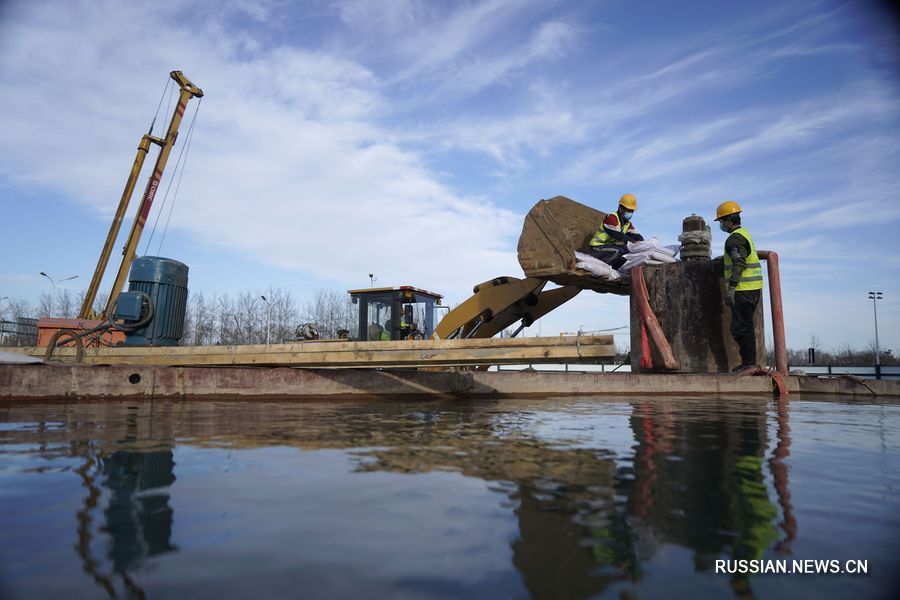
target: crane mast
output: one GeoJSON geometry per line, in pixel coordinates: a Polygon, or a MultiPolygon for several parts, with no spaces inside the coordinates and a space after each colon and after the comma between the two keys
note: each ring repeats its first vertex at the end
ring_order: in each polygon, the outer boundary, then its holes
{"type": "Polygon", "coordinates": [[[143,136],[139,145],[135,159],[90,285],[85,296],[79,315],[80,319],[103,318],[108,316],[115,301],[122,290],[133,260],[136,256],[137,247],[171,151],[176,141],[179,128],[189,100],[194,97],[201,98],[203,94],[202,90],[196,86],[179,71],[172,71],[169,76],[179,85],[180,94],[166,134],[163,138],[156,138],[148,133],[143,136]],[[118,236],[119,230],[151,143],[161,147],[153,171],[149,179],[134,221],[123,250],[123,256],[106,305],[101,313],[95,314],[92,308],[102,279],[107,267],[112,248],[118,236]]]}

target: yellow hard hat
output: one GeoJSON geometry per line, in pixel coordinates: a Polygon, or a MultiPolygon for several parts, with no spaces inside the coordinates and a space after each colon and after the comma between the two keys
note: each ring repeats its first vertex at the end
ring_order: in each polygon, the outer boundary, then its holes
{"type": "Polygon", "coordinates": [[[620,199],[619,204],[630,210],[634,211],[637,207],[637,203],[636,198],[633,194],[624,194],[620,199]]]}
{"type": "Polygon", "coordinates": [[[724,217],[735,214],[740,213],[742,210],[740,206],[734,201],[725,201],[719,205],[716,211],[716,221],[717,221],[724,217]]]}

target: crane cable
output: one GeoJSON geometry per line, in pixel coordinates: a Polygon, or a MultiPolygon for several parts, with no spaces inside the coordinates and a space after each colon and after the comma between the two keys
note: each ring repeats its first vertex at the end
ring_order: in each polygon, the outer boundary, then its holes
{"type": "Polygon", "coordinates": [[[148,135],[152,135],[153,129],[155,125],[155,121],[157,120],[161,106],[168,90],[169,94],[169,104],[171,104],[171,91],[174,82],[171,77],[167,77],[165,86],[160,98],[156,112],[152,120],[148,131],[148,135]]]}
{"type": "Polygon", "coordinates": [[[150,235],[145,246],[144,256],[149,252],[149,248],[155,234],[159,221],[161,215],[165,208],[173,182],[176,179],[174,173],[179,173],[176,187],[169,210],[169,214],[162,233],[158,248],[157,255],[161,250],[162,246],[180,186],[181,178],[183,174],[187,156],[191,141],[194,127],[202,99],[201,97],[197,103],[195,109],[187,134],[187,140],[182,146],[173,171],[173,175],[169,179],[164,196],[150,235]]]}
{"type": "Polygon", "coordinates": [[[172,202],[169,209],[165,226],[163,230],[157,254],[161,253],[162,244],[165,238],[174,207],[180,188],[180,184],[186,167],[187,159],[189,155],[193,135],[194,127],[199,109],[202,102],[202,96],[196,104],[195,111],[190,124],[184,149],[184,161],[181,165],[181,170],[179,171],[178,180],[172,202]]]}

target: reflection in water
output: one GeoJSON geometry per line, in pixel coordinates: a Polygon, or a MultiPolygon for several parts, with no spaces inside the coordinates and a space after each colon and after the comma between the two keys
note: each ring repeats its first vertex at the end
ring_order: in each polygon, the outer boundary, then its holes
{"type": "MultiPolygon", "coordinates": [[[[125,416],[126,432],[123,438],[105,442],[92,440],[71,442],[72,455],[84,457],[83,464],[75,469],[86,491],[81,509],[76,513],[78,540],[76,547],[84,571],[112,597],[116,597],[115,576],[120,579],[129,596],[142,598],[146,594],[128,573],[150,557],[178,549],[170,543],[173,511],[169,504],[168,487],[175,482],[173,450],[131,451],[117,448],[133,444],[138,438],[135,408],[129,407],[125,416]],[[107,556],[112,572],[106,571],[93,553],[94,523],[104,490],[108,497],[98,529],[109,537],[107,556]]],[[[170,441],[153,440],[158,444],[171,445],[170,441]]]]}
{"type": "MultiPolygon", "coordinates": [[[[642,538],[640,560],[648,560],[663,543],[676,543],[693,550],[694,568],[700,572],[713,572],[716,559],[758,559],[779,538],[775,525],[777,510],[770,499],[763,469],[766,450],[766,406],[761,403],[739,405],[698,418],[672,404],[653,402],[637,402],[632,415],[632,427],[637,441],[633,477],[630,471],[618,481],[623,492],[631,498],[629,513],[637,519],[633,523],[642,538]]],[[[749,594],[748,577],[736,575],[731,582],[738,595],[749,594]]]]}
{"type": "Polygon", "coordinates": [[[103,461],[104,486],[111,490],[111,498],[105,513],[106,529],[112,537],[110,557],[117,572],[124,572],[139,564],[148,557],[177,549],[170,543],[173,510],[169,505],[169,493],[153,490],[169,486],[175,481],[172,451],[140,453],[117,451],[103,461]]]}
{"type": "Polygon", "coordinates": [[[609,581],[626,579],[632,563],[631,550],[613,531],[624,532],[625,526],[614,505],[615,456],[607,450],[563,447],[558,441],[539,440],[528,427],[530,412],[511,415],[469,408],[436,414],[433,410],[415,417],[423,422],[416,445],[396,445],[360,452],[357,470],[421,473],[437,469],[458,469],[466,476],[507,483],[497,488],[515,502],[519,537],[512,545],[514,563],[530,593],[536,597],[579,598],[601,592],[609,581]],[[603,566],[615,567],[604,571],[603,566]]]}
{"type": "MultiPolygon", "coordinates": [[[[715,560],[798,557],[799,519],[792,497],[790,405],[757,399],[706,400],[639,398],[624,402],[593,400],[508,400],[494,402],[373,403],[369,404],[264,402],[12,405],[0,414],[0,454],[25,454],[24,463],[0,474],[20,486],[42,476],[34,464],[57,459],[61,445],[79,462],[72,467],[83,485],[75,515],[77,525],[76,558],[83,571],[110,596],[153,597],[147,587],[151,564],[157,595],[189,591],[198,583],[184,573],[207,569],[213,548],[223,560],[232,555],[255,587],[284,592],[265,565],[285,560],[292,587],[299,581],[318,582],[304,562],[325,555],[344,579],[384,586],[381,593],[396,597],[411,579],[386,551],[354,563],[348,545],[375,533],[392,510],[391,494],[373,492],[374,474],[397,474],[421,488],[436,484],[424,474],[451,472],[482,483],[518,525],[508,544],[507,570],[517,576],[518,584],[486,571],[482,581],[507,581],[495,591],[471,587],[447,587],[452,567],[417,574],[417,595],[435,595],[454,588],[454,595],[560,597],[572,598],[640,593],[666,595],[671,577],[687,582],[686,595],[754,596],[767,581],[743,575],[715,574],[715,560]],[[331,505],[341,515],[347,493],[367,499],[363,515],[354,509],[347,531],[315,529],[299,517],[331,505]],[[274,541],[250,562],[240,559],[255,532],[284,530],[293,541],[289,547],[274,541]],[[287,447],[306,451],[297,471],[267,462],[257,451],[287,447]],[[238,533],[233,547],[208,529],[217,527],[238,533]],[[247,460],[247,468],[232,470],[221,461],[224,448],[232,461],[247,460]],[[271,515],[255,509],[261,498],[270,506],[289,505],[271,515]],[[331,464],[336,450],[346,459],[343,467],[331,464]],[[683,566],[671,557],[684,554],[690,559],[683,566]],[[237,520],[224,520],[227,512],[243,515],[237,520]],[[165,559],[177,555],[181,570],[165,559]],[[221,509],[222,526],[213,522],[221,509]]],[[[403,498],[409,529],[422,528],[416,502],[434,502],[435,487],[428,496],[403,498]]],[[[0,572],[23,595],[42,590],[18,572],[0,572]]],[[[241,595],[237,589],[204,580],[204,588],[217,595],[241,595]]],[[[432,542],[406,550],[425,556],[440,544],[432,542]]],[[[360,589],[333,588],[330,596],[357,595],[360,589]]],[[[38,493],[53,494],[59,483],[52,481],[38,493]]],[[[487,547],[475,531],[469,546],[487,547]]],[[[418,544],[417,538],[400,536],[401,545],[418,544]]]]}
{"type": "Polygon", "coordinates": [[[783,398],[776,401],[777,421],[777,444],[769,460],[769,464],[774,481],[774,485],[783,514],[783,520],[779,525],[786,535],[778,544],[776,548],[781,555],[790,555],[792,543],[797,534],[797,523],[794,515],[789,488],[788,466],[786,460],[790,455],[790,433],[788,399],[783,398]]]}

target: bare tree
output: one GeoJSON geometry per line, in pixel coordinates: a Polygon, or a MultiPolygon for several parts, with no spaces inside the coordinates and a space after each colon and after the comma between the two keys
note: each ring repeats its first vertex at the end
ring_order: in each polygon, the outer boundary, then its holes
{"type": "Polygon", "coordinates": [[[51,292],[41,292],[37,310],[41,316],[54,316],[51,313],[55,308],[51,292]]]}
{"type": "Polygon", "coordinates": [[[854,362],[854,351],[849,343],[850,342],[843,342],[834,350],[833,354],[834,364],[839,365],[852,365],[854,362]]]}
{"type": "Polygon", "coordinates": [[[26,337],[19,336],[16,332],[20,330],[19,323],[24,319],[34,319],[38,317],[39,310],[26,300],[18,299],[7,299],[2,302],[0,320],[5,321],[3,328],[6,332],[0,336],[0,345],[7,346],[11,346],[34,345],[34,338],[26,337]]]}
{"type": "Polygon", "coordinates": [[[809,341],[809,347],[814,349],[817,354],[822,350],[822,343],[820,337],[815,334],[811,334],[809,341]]]}
{"type": "Polygon", "coordinates": [[[218,337],[216,333],[216,318],[214,307],[210,305],[202,292],[191,295],[187,308],[184,340],[186,345],[205,345],[216,344],[218,337]]]}
{"type": "Polygon", "coordinates": [[[272,307],[270,308],[264,304],[262,308],[264,318],[269,317],[270,337],[272,341],[276,343],[294,337],[294,332],[299,320],[299,311],[290,292],[269,286],[264,295],[272,307]],[[270,311],[269,315],[265,315],[265,311],[270,311]]]}
{"type": "Polygon", "coordinates": [[[234,311],[232,303],[226,293],[217,297],[215,305],[216,309],[218,336],[218,343],[227,345],[245,343],[241,335],[241,325],[239,317],[234,311]]]}
{"type": "Polygon", "coordinates": [[[39,312],[37,308],[29,303],[27,300],[17,299],[7,300],[7,303],[5,313],[10,320],[16,320],[22,318],[37,318],[39,312]]]}
{"type": "Polygon", "coordinates": [[[62,289],[58,291],[54,304],[57,315],[63,318],[73,318],[77,315],[77,311],[75,299],[68,289],[62,289]]]}
{"type": "Polygon", "coordinates": [[[277,343],[292,336],[299,320],[297,306],[290,293],[270,286],[265,292],[241,292],[235,299],[225,294],[210,297],[200,292],[191,294],[186,313],[185,334],[183,340],[184,345],[237,344],[265,344],[268,325],[270,339],[277,343]],[[261,300],[264,295],[267,301],[261,300]]]}
{"type": "Polygon", "coordinates": [[[321,338],[337,339],[337,332],[342,329],[353,330],[353,318],[354,310],[349,295],[333,290],[320,289],[315,292],[312,300],[306,306],[304,312],[307,319],[317,325],[321,338]]]}

